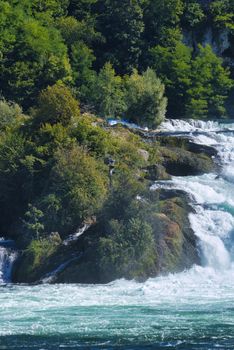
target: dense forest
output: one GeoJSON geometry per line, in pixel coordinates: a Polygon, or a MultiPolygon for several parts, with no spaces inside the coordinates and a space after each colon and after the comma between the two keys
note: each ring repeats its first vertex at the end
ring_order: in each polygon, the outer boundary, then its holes
{"type": "Polygon", "coordinates": [[[149,199],[147,209],[139,196],[153,196],[146,193],[145,168],[161,161],[163,149],[158,144],[146,144],[136,135],[125,130],[109,130],[106,120],[119,118],[154,129],[166,118],[226,118],[232,116],[234,45],[234,0],[197,1],[190,0],[1,0],[0,5],[0,229],[1,235],[15,238],[26,252],[40,260],[43,255],[53,254],[57,246],[48,237],[55,231],[63,240],[94,216],[98,223],[95,239],[96,255],[101,256],[100,265],[112,270],[112,274],[117,277],[122,276],[129,265],[140,275],[143,270],[154,271],[156,255],[152,244],[153,238],[152,228],[145,218],[150,205],[152,210],[157,210],[159,202],[149,199]],[[110,158],[115,160],[115,173],[110,182],[110,158]],[[139,256],[143,266],[139,266],[139,256]]]}
{"type": "Polygon", "coordinates": [[[2,97],[23,107],[26,111],[37,103],[38,96],[42,90],[57,83],[68,87],[79,102],[82,110],[95,112],[100,117],[120,117],[155,127],[164,116],[166,107],[165,95],[168,101],[167,117],[207,117],[218,118],[226,115],[225,102],[232,86],[231,74],[228,67],[232,68],[234,44],[233,27],[234,5],[232,0],[199,1],[193,0],[71,0],[60,1],[56,0],[27,0],[19,1],[0,1],[0,65],[0,85],[2,97]]]}

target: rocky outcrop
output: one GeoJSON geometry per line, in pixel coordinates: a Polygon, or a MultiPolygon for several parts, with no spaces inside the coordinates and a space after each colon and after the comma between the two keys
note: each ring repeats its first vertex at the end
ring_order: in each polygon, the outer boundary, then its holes
{"type": "MultiPolygon", "coordinates": [[[[14,271],[14,282],[39,283],[44,281],[52,283],[106,283],[116,278],[134,278],[140,280],[166,273],[182,271],[200,262],[197,247],[197,239],[190,226],[188,215],[193,209],[188,205],[189,201],[185,192],[178,190],[166,190],[160,189],[151,194],[150,190],[146,191],[143,197],[139,196],[138,200],[131,209],[131,216],[134,220],[140,202],[144,211],[144,221],[149,225],[153,239],[153,247],[143,263],[145,256],[140,256],[138,265],[134,255],[134,263],[123,255],[116,255],[118,271],[114,271],[108,263],[103,268],[100,253],[100,241],[103,237],[109,250],[103,250],[110,262],[114,259],[115,249],[119,249],[123,241],[109,239],[105,225],[105,212],[101,213],[86,230],[84,234],[76,235],[76,239],[72,240],[72,244],[65,245],[58,239],[47,239],[40,241],[35,241],[24,251],[19,260],[14,271]],[[120,264],[125,264],[123,269],[120,264]]],[[[197,145],[186,139],[175,137],[159,137],[156,141],[152,141],[150,148],[139,148],[139,155],[148,165],[139,171],[142,175],[141,182],[149,185],[148,181],[169,180],[171,175],[178,176],[196,175],[214,170],[215,166],[214,158],[218,155],[212,147],[197,145]]],[[[128,247],[122,248],[129,252],[128,247]]],[[[133,245],[130,249],[135,249],[133,245]]]]}
{"type": "Polygon", "coordinates": [[[188,213],[193,211],[192,207],[189,206],[187,194],[185,192],[181,191],[160,190],[160,209],[161,213],[158,220],[160,227],[161,243],[160,244],[162,255],[160,262],[160,269],[162,272],[182,270],[191,267],[194,263],[199,264],[200,260],[198,255],[197,244],[196,246],[197,239],[190,225],[188,217],[188,213]]]}
{"type": "MultiPolygon", "coordinates": [[[[190,267],[194,264],[199,264],[199,259],[195,235],[190,226],[188,218],[188,214],[192,209],[188,204],[187,195],[182,191],[159,190],[155,193],[154,198],[158,198],[157,203],[158,203],[157,210],[152,210],[152,206],[149,203],[147,215],[145,219],[152,228],[155,254],[154,260],[154,264],[150,270],[136,271],[136,276],[131,270],[131,263],[121,277],[128,278],[130,276],[139,280],[144,280],[150,277],[171,272],[178,272],[190,267]]],[[[15,282],[25,282],[29,283],[47,281],[45,282],[68,283],[105,283],[110,282],[113,278],[111,271],[104,271],[99,261],[100,257],[98,250],[98,240],[101,234],[101,227],[98,223],[87,231],[86,235],[81,237],[73,246],[67,247],[60,245],[51,250],[45,243],[43,248],[44,252],[43,257],[39,259],[38,254],[39,247],[26,251],[21,258],[21,262],[15,272],[15,282]]]]}
{"type": "MultiPolygon", "coordinates": [[[[158,194],[160,199],[159,211],[149,212],[146,219],[153,229],[153,233],[155,249],[155,265],[151,274],[144,274],[133,276],[134,279],[143,280],[149,277],[172,272],[178,272],[188,268],[195,264],[199,264],[199,258],[196,243],[196,238],[190,226],[188,218],[188,214],[192,209],[187,203],[187,195],[181,191],[177,191],[176,196],[172,196],[169,190],[160,190],[158,194]],[[166,196],[170,198],[165,199],[166,196]]],[[[106,283],[112,280],[113,276],[106,274],[105,277],[101,274],[99,262],[97,260],[98,255],[96,251],[97,246],[95,244],[91,245],[86,243],[86,247],[84,253],[83,258],[71,265],[57,277],[57,282],[62,283],[106,283]]],[[[128,271],[126,271],[126,275],[120,277],[128,278],[128,271]]],[[[90,240],[91,236],[85,239],[90,240]]]]}
{"type": "Polygon", "coordinates": [[[163,165],[159,164],[153,164],[144,169],[146,173],[145,179],[153,181],[162,180],[170,180],[171,178],[171,176],[167,173],[166,169],[163,165]]]}
{"type": "Polygon", "coordinates": [[[168,174],[175,176],[185,176],[200,175],[204,173],[208,173],[214,171],[214,164],[211,158],[210,158],[204,154],[195,154],[192,152],[179,148],[162,148],[161,151],[162,163],[166,170],[168,174]]]}

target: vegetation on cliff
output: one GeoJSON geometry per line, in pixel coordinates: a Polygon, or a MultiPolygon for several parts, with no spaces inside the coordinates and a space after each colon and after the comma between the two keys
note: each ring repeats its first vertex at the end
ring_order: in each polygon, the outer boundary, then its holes
{"type": "MultiPolygon", "coordinates": [[[[79,277],[75,268],[71,273],[75,280],[86,281],[89,276],[99,276],[96,281],[108,281],[111,277],[144,278],[166,270],[173,271],[183,265],[180,260],[186,235],[183,231],[185,200],[177,196],[170,202],[175,211],[180,213],[176,220],[167,215],[168,206],[157,195],[152,199],[149,193],[150,180],[169,179],[171,175],[197,174],[213,169],[213,162],[203,151],[192,154],[189,144],[182,144],[177,140],[170,141],[165,139],[147,142],[136,133],[121,127],[110,128],[106,120],[112,118],[120,118],[155,129],[167,117],[221,118],[227,116],[226,101],[233,85],[231,62],[198,39],[202,29],[209,25],[218,33],[228,30],[229,40],[228,58],[233,58],[233,3],[229,1],[145,0],[84,0],[80,1],[36,0],[5,0],[0,2],[0,211],[0,233],[14,238],[23,250],[21,267],[30,266],[28,273],[30,281],[38,279],[43,271],[77,252],[83,255],[79,277]],[[64,248],[63,241],[90,220],[94,223],[91,227],[86,239],[79,240],[78,246],[64,248]],[[186,42],[186,35],[193,38],[192,43],[186,42]],[[51,237],[58,237],[55,243],[51,237]]],[[[195,254],[191,260],[196,261],[195,254]]]]}

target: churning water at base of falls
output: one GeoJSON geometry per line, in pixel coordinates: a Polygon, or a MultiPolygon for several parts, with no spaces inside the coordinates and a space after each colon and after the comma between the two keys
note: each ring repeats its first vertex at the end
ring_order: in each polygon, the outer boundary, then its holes
{"type": "Polygon", "coordinates": [[[69,285],[10,286],[0,289],[0,348],[13,349],[57,349],[61,348],[72,349],[86,348],[91,349],[187,349],[234,349],[234,302],[233,289],[234,273],[230,271],[226,273],[218,273],[211,268],[194,267],[189,271],[176,275],[151,279],[143,283],[121,280],[103,286],[69,285]]]}
{"type": "Polygon", "coordinates": [[[234,124],[223,125],[213,122],[185,121],[168,121],[161,127],[174,132],[187,131],[194,142],[215,146],[218,153],[218,161],[222,166],[219,176],[214,174],[186,177],[175,177],[169,182],[157,182],[154,187],[176,188],[184,190],[189,194],[194,210],[190,215],[191,226],[199,239],[199,248],[203,266],[195,266],[181,273],[150,279],[143,283],[132,281],[119,280],[106,285],[46,285],[28,286],[7,284],[0,286],[0,349],[39,349],[43,350],[72,349],[199,349],[234,349],[234,251],[233,247],[234,235],[234,132],[226,129],[234,130],[234,124]]]}

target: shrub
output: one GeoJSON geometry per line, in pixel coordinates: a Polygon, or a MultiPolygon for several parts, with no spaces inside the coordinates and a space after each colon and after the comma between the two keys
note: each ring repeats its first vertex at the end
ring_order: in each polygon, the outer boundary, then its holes
{"type": "Polygon", "coordinates": [[[110,63],[106,63],[99,73],[96,80],[91,97],[94,102],[96,110],[99,116],[105,118],[115,118],[122,115],[125,110],[126,110],[126,106],[124,96],[122,77],[116,75],[115,71],[110,63]]]}
{"type": "Polygon", "coordinates": [[[111,221],[109,224],[109,233],[107,237],[100,237],[98,255],[100,259],[99,262],[99,266],[101,278],[105,281],[123,277],[128,278],[142,278],[151,275],[155,268],[156,258],[156,254],[152,230],[148,224],[138,218],[133,218],[126,223],[115,221],[111,221]]]}
{"type": "Polygon", "coordinates": [[[126,78],[126,103],[128,107],[126,113],[126,117],[131,121],[135,122],[140,125],[145,125],[154,128],[163,121],[166,112],[167,100],[164,96],[164,86],[156,75],[152,69],[148,68],[142,75],[139,75],[136,70],[135,70],[131,76],[126,78]]]}
{"type": "Polygon", "coordinates": [[[102,205],[107,191],[107,178],[105,173],[101,171],[99,163],[95,159],[91,157],[81,148],[77,146],[74,146],[69,149],[62,149],[58,151],[55,157],[56,163],[51,173],[49,184],[50,191],[56,195],[57,199],[61,205],[61,209],[56,217],[57,223],[57,228],[56,230],[64,234],[69,233],[78,228],[84,219],[96,213],[102,205]]]}
{"type": "Polygon", "coordinates": [[[61,123],[63,126],[67,126],[71,122],[72,117],[76,116],[80,114],[79,105],[77,101],[73,97],[70,90],[66,86],[61,83],[57,83],[54,85],[49,87],[41,92],[38,101],[38,108],[36,111],[36,121],[40,124],[50,123],[51,124],[61,123]]]}
{"type": "Polygon", "coordinates": [[[23,115],[21,107],[17,104],[5,101],[6,100],[0,100],[0,131],[5,131],[7,127],[19,126],[22,123],[26,120],[26,116],[23,115]]]}

